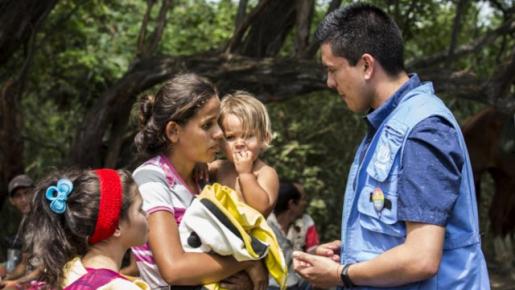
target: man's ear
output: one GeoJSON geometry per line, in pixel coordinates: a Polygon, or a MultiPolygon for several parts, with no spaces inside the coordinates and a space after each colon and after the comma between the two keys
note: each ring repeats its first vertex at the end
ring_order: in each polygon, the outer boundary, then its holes
{"type": "Polygon", "coordinates": [[[180,126],[177,122],[173,121],[169,121],[166,126],[165,129],[166,138],[173,144],[178,142],[179,140],[179,135],[181,127],[180,126]]]}
{"type": "Polygon", "coordinates": [[[361,58],[363,70],[363,74],[365,79],[369,81],[372,77],[375,71],[375,58],[371,55],[367,53],[364,53],[361,58]]]}
{"type": "Polygon", "coordinates": [[[292,208],[293,206],[297,204],[294,199],[290,199],[288,202],[288,210],[292,208]]]}

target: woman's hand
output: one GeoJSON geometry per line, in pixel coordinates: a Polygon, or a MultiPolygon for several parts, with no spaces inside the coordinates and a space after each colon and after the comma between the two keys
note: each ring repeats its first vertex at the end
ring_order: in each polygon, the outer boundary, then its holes
{"type": "Polygon", "coordinates": [[[252,266],[246,269],[246,271],[248,274],[253,284],[253,290],[266,290],[268,286],[268,272],[262,261],[256,261],[252,266]]]}
{"type": "Polygon", "coordinates": [[[249,276],[245,271],[241,271],[221,281],[220,282],[220,286],[229,290],[245,290],[252,289],[252,282],[249,276]]]}
{"type": "Polygon", "coordinates": [[[340,255],[341,241],[339,240],[335,240],[333,241],[328,243],[322,244],[314,248],[310,253],[315,255],[327,257],[332,259],[334,261],[339,263],[340,259],[339,253],[340,255]]]}

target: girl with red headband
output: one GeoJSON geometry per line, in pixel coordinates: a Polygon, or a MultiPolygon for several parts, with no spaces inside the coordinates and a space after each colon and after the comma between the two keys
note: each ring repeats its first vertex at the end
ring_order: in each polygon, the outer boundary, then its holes
{"type": "Polygon", "coordinates": [[[94,170],[74,171],[58,174],[53,174],[41,182],[37,188],[32,209],[27,218],[25,233],[26,244],[33,260],[39,261],[40,267],[44,269],[40,280],[44,282],[52,289],[78,290],[101,289],[150,289],[149,285],[141,280],[119,275],[119,271],[124,253],[132,246],[144,244],[147,238],[147,219],[142,209],[142,198],[134,181],[127,171],[107,169],[94,170]]]}
{"type": "Polygon", "coordinates": [[[205,164],[214,160],[223,134],[217,122],[220,114],[220,102],[217,91],[213,84],[206,79],[193,74],[178,75],[163,85],[155,96],[145,97],[141,104],[141,128],[135,139],[135,144],[139,152],[147,157],[147,161],[137,168],[133,174],[144,201],[143,209],[147,212],[149,228],[149,243],[132,248],[141,277],[154,289],[169,289],[170,285],[196,285],[222,281],[221,285],[230,289],[266,289],[268,274],[260,261],[237,262],[233,257],[224,257],[213,254],[185,252],[181,245],[178,228],[184,213],[200,190],[199,182],[195,177],[195,166],[200,163],[205,164]]]}

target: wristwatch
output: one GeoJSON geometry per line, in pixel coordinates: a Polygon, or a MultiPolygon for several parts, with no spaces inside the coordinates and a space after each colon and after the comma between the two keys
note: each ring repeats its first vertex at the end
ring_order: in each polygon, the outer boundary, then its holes
{"type": "Polygon", "coordinates": [[[350,289],[354,287],[356,287],[355,286],[352,281],[348,275],[348,273],[349,267],[353,264],[351,263],[347,263],[349,264],[344,264],[344,265],[340,274],[340,277],[343,283],[344,290],[345,289],[350,289]]]}

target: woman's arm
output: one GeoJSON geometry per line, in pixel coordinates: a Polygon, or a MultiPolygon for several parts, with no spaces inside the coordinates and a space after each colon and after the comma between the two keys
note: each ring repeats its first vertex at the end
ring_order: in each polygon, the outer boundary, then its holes
{"type": "Polygon", "coordinates": [[[162,277],[167,283],[175,285],[192,285],[205,284],[219,281],[253,265],[254,261],[242,262],[238,262],[232,257],[225,257],[203,253],[195,253],[185,252],[182,247],[180,240],[177,224],[172,213],[165,211],[159,211],[150,214],[148,217],[149,231],[149,244],[160,273],[162,277]]]}
{"type": "Polygon", "coordinates": [[[28,254],[24,253],[21,255],[21,259],[20,261],[16,266],[14,270],[6,275],[5,280],[15,280],[25,275],[27,269],[28,261],[28,254]]]}

